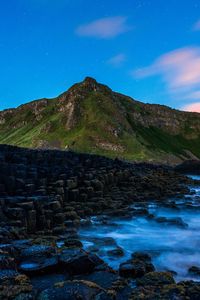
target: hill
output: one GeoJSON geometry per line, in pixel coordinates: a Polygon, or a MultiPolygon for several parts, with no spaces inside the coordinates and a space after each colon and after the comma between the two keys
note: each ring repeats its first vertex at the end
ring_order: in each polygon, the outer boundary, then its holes
{"type": "Polygon", "coordinates": [[[74,85],[67,91],[53,99],[41,99],[22,105],[15,109],[9,109],[0,112],[0,143],[33,148],[51,148],[68,149],[80,152],[92,153],[104,155],[110,157],[118,157],[130,160],[144,160],[168,162],[171,163],[193,158],[200,158],[200,114],[178,111],[165,106],[150,104],[145,104],[129,97],[112,91],[109,87],[98,83],[94,78],[86,77],[84,81],[74,85]]]}

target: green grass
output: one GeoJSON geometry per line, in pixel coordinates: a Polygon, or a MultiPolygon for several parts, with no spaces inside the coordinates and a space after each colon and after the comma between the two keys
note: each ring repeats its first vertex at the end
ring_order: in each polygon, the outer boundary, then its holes
{"type": "MultiPolygon", "coordinates": [[[[76,99],[76,112],[74,116],[76,123],[74,127],[69,130],[66,128],[67,118],[64,112],[58,110],[58,99],[49,100],[47,106],[45,106],[41,113],[41,118],[37,120],[30,105],[23,106],[20,110],[16,109],[12,114],[7,116],[5,124],[0,125],[0,143],[10,144],[27,147],[37,147],[40,141],[46,141],[50,144],[59,144],[64,150],[67,146],[76,151],[93,153],[108,156],[112,158],[117,157],[124,158],[128,160],[158,160],[168,154],[179,157],[183,155],[187,156],[185,150],[188,150],[198,157],[200,157],[200,133],[197,135],[198,130],[193,129],[196,124],[200,124],[200,118],[197,116],[189,115],[184,124],[180,135],[175,135],[156,127],[145,127],[135,121],[134,116],[134,112],[144,118],[147,116],[151,118],[156,118],[156,112],[153,116],[153,112],[143,108],[144,105],[127,97],[119,96],[113,98],[113,94],[103,86],[102,92],[90,92],[84,94],[84,99],[80,98],[76,99]],[[102,142],[123,147],[124,151],[114,151],[103,149],[98,145],[102,142]],[[118,134],[112,132],[117,130],[118,134]]],[[[79,88],[79,93],[82,91],[78,85],[72,88],[79,88]]]]}

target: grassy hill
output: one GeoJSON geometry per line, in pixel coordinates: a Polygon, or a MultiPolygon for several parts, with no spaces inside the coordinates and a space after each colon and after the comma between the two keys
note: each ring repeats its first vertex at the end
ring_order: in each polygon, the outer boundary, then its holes
{"type": "Polygon", "coordinates": [[[88,77],[82,82],[74,85],[68,91],[53,99],[43,99],[31,102],[15,109],[11,109],[0,112],[0,143],[28,147],[36,147],[70,149],[81,152],[86,152],[104,155],[111,157],[118,157],[130,160],[142,160],[174,162],[194,157],[200,158],[200,114],[177,111],[165,106],[148,104],[133,100],[132,98],[114,92],[106,86],[98,83],[93,79],[88,77]]]}

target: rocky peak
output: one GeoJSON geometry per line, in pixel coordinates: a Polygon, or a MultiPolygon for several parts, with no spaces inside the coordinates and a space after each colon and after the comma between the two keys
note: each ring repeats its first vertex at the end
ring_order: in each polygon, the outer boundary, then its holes
{"type": "Polygon", "coordinates": [[[94,78],[90,77],[86,77],[80,84],[78,84],[80,89],[84,91],[85,92],[98,92],[102,91],[103,86],[104,87],[106,87],[96,81],[94,78]]]}
{"type": "Polygon", "coordinates": [[[71,95],[84,95],[91,92],[111,92],[111,89],[105,85],[102,84],[97,82],[94,78],[90,77],[85,77],[85,79],[83,81],[72,86],[68,91],[71,95]]]}
{"type": "Polygon", "coordinates": [[[95,85],[93,84],[98,84],[96,80],[96,79],[93,78],[88,76],[87,78],[86,76],[82,83],[84,84],[95,85]]]}

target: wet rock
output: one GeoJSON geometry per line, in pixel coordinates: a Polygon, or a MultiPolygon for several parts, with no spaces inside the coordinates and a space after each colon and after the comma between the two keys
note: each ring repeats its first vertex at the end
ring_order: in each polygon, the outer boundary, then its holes
{"type": "Polygon", "coordinates": [[[183,281],[185,282],[180,282],[177,284],[174,283],[161,285],[154,285],[140,286],[134,289],[133,290],[132,294],[129,299],[130,300],[176,300],[197,300],[199,299],[200,291],[200,284],[199,282],[187,281],[183,281]]]}
{"type": "Polygon", "coordinates": [[[61,265],[63,269],[73,275],[84,274],[92,272],[95,268],[104,263],[99,257],[94,254],[88,253],[82,250],[74,249],[65,249],[67,250],[63,250],[59,258],[60,265],[61,265]]]}
{"type": "Polygon", "coordinates": [[[52,231],[54,235],[57,235],[64,234],[66,229],[64,226],[55,226],[52,231]]]}
{"type": "Polygon", "coordinates": [[[181,282],[180,285],[184,286],[186,292],[184,293],[192,300],[197,300],[199,299],[200,291],[200,283],[198,282],[187,281],[185,282],[181,282]]]}
{"type": "Polygon", "coordinates": [[[16,263],[14,258],[10,257],[11,256],[7,253],[1,253],[0,251],[0,270],[5,269],[15,269],[16,267],[16,263]]]}
{"type": "Polygon", "coordinates": [[[189,273],[200,276],[200,267],[195,266],[191,266],[188,270],[189,273]]]}
{"type": "Polygon", "coordinates": [[[42,245],[35,245],[28,247],[22,250],[21,252],[21,256],[23,259],[26,258],[42,256],[48,257],[53,254],[55,253],[55,248],[50,246],[42,245]]]}
{"type": "Polygon", "coordinates": [[[39,297],[38,295],[38,300],[62,300],[60,299],[67,300],[75,300],[79,299],[84,300],[91,300],[95,299],[104,300],[112,300],[112,299],[104,290],[94,283],[87,281],[74,281],[70,282],[69,281],[65,282],[61,282],[61,283],[56,285],[56,287],[48,289],[40,293],[39,297]]]}
{"type": "Polygon", "coordinates": [[[68,239],[64,241],[64,245],[67,247],[72,248],[72,247],[77,248],[82,248],[83,246],[81,242],[82,241],[80,241],[76,239],[68,239]]]}
{"type": "Polygon", "coordinates": [[[25,275],[21,275],[17,273],[15,275],[13,272],[13,275],[5,278],[5,276],[3,282],[0,281],[0,299],[4,300],[9,300],[13,299],[18,300],[30,300],[35,299],[34,294],[32,290],[32,286],[30,283],[29,279],[25,275]]]}
{"type": "Polygon", "coordinates": [[[181,228],[185,229],[188,228],[188,224],[183,221],[180,217],[175,217],[177,218],[171,218],[167,219],[167,223],[170,225],[174,225],[181,228]]]}
{"type": "Polygon", "coordinates": [[[136,278],[142,277],[146,273],[154,271],[155,269],[153,265],[150,261],[141,260],[137,259],[131,259],[126,262],[120,264],[119,270],[119,274],[123,277],[127,277],[136,278]]]}
{"type": "Polygon", "coordinates": [[[41,276],[36,276],[32,278],[31,279],[31,283],[34,289],[40,292],[49,288],[50,288],[56,284],[56,283],[61,282],[62,282],[69,279],[67,275],[68,274],[57,274],[53,273],[55,274],[44,275],[44,274],[41,276]]]}
{"type": "Polygon", "coordinates": [[[17,296],[16,296],[14,300],[35,300],[35,297],[34,293],[21,293],[17,296]]]}
{"type": "Polygon", "coordinates": [[[16,250],[13,244],[0,244],[0,254],[2,254],[6,252],[6,253],[13,254],[17,251],[16,250]]]}
{"type": "Polygon", "coordinates": [[[7,211],[7,215],[11,218],[16,219],[20,219],[18,220],[23,219],[24,219],[25,215],[25,213],[24,209],[20,208],[16,208],[18,207],[14,208],[8,208],[7,211]]]}
{"type": "Polygon", "coordinates": [[[120,257],[124,256],[124,252],[122,248],[120,247],[115,248],[117,249],[108,250],[107,253],[109,256],[120,257]]]}
{"type": "MultiPolygon", "coordinates": [[[[183,291],[182,287],[180,287],[174,284],[175,285],[168,285],[164,287],[165,288],[155,286],[139,287],[135,289],[134,290],[131,295],[129,299],[130,300],[172,300],[176,299],[177,300],[184,300],[188,298],[184,298],[183,291]]],[[[189,297],[188,300],[190,299],[189,297]]]]}
{"type": "Polygon", "coordinates": [[[153,219],[155,220],[155,221],[159,223],[167,223],[167,218],[165,217],[157,217],[153,219]]]}
{"type": "Polygon", "coordinates": [[[3,269],[1,270],[0,271],[0,284],[4,281],[9,279],[13,279],[18,275],[20,274],[14,269],[3,269]]]}
{"type": "Polygon", "coordinates": [[[96,191],[102,191],[104,187],[101,181],[99,180],[93,180],[92,179],[91,184],[94,188],[96,191]]]}
{"type": "Polygon", "coordinates": [[[177,274],[177,272],[173,270],[170,270],[166,269],[165,271],[172,274],[172,276],[176,276],[177,274]]]}
{"type": "Polygon", "coordinates": [[[141,278],[137,279],[137,285],[140,286],[153,286],[166,285],[175,283],[175,282],[171,273],[167,272],[151,272],[146,274],[141,278]]]}
{"type": "Polygon", "coordinates": [[[76,220],[80,220],[80,219],[76,212],[75,211],[71,211],[69,212],[65,212],[65,220],[71,220],[72,221],[76,220]]]}
{"type": "Polygon", "coordinates": [[[43,257],[33,257],[29,259],[22,261],[19,265],[19,271],[30,276],[34,276],[40,274],[46,274],[56,272],[58,269],[58,257],[56,256],[54,256],[49,258],[43,257]]]}
{"type": "Polygon", "coordinates": [[[131,255],[134,260],[139,260],[147,262],[151,262],[151,257],[148,253],[144,252],[135,252],[131,255]]]}
{"type": "Polygon", "coordinates": [[[186,161],[179,165],[175,167],[175,171],[187,174],[193,174],[200,175],[200,161],[198,160],[190,160],[186,161]]]}
{"type": "Polygon", "coordinates": [[[118,278],[119,278],[117,272],[112,271],[108,270],[104,271],[96,271],[90,274],[84,275],[80,275],[82,276],[77,277],[77,279],[82,279],[84,280],[93,282],[97,284],[101,287],[105,289],[111,288],[113,284],[117,282],[118,278]]]}
{"type": "Polygon", "coordinates": [[[178,227],[181,228],[185,229],[188,228],[188,224],[183,221],[180,217],[171,218],[161,217],[158,217],[154,218],[155,221],[159,223],[163,223],[167,225],[173,225],[178,227]]]}
{"type": "Polygon", "coordinates": [[[140,208],[142,209],[136,209],[133,211],[133,215],[136,216],[148,216],[149,214],[148,210],[144,208],[140,208]]]}
{"type": "Polygon", "coordinates": [[[81,219],[80,221],[80,225],[83,227],[91,226],[92,224],[91,220],[89,219],[81,219]]]}

